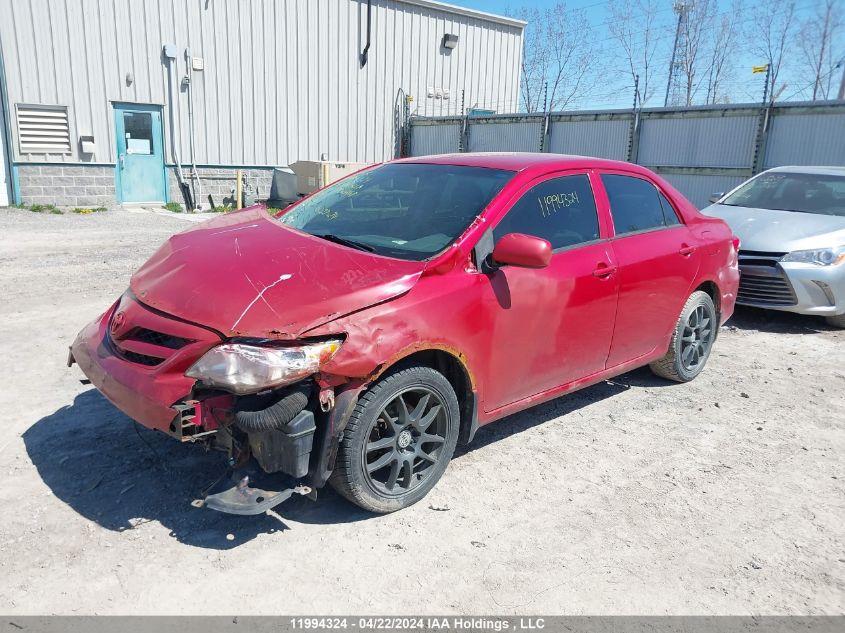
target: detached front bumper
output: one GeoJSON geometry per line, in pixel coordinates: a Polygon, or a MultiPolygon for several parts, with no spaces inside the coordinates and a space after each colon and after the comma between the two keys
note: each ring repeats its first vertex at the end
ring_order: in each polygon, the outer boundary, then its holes
{"type": "Polygon", "coordinates": [[[184,372],[196,358],[221,340],[216,334],[206,329],[169,318],[145,307],[127,294],[99,318],[85,327],[79,334],[70,349],[70,362],[75,361],[89,380],[106,398],[127,415],[146,427],[178,435],[178,423],[185,410],[184,401],[191,393],[195,380],[184,376],[184,372]]]}

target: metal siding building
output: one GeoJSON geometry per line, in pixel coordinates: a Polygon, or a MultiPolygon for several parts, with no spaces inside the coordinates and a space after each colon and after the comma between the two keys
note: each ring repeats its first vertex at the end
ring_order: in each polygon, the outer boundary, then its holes
{"type": "MultiPolygon", "coordinates": [[[[327,156],[333,162],[375,162],[394,157],[394,120],[399,90],[412,98],[411,113],[459,112],[462,89],[465,103],[499,103],[503,112],[517,109],[523,22],[426,0],[372,0],[372,40],[366,65],[361,66],[361,54],[367,41],[367,0],[0,0],[0,50],[4,69],[11,157],[24,200],[74,204],[113,203],[119,160],[116,132],[116,104],[159,106],[166,165],[171,173],[174,161],[169,108],[175,103],[175,127],[182,164],[189,164],[188,96],[183,79],[194,64],[204,68],[190,72],[194,114],[194,162],[203,168],[202,177],[232,180],[234,167],[250,168],[254,176],[265,178],[270,167],[327,156]],[[41,106],[66,107],[67,125],[42,125],[47,115],[41,106]],[[168,63],[162,46],[175,44],[174,97],[169,92],[168,63]],[[444,34],[458,35],[455,49],[443,46],[444,34]],[[59,144],[39,144],[39,134],[49,136],[59,144]],[[202,61],[190,64],[186,52],[202,61]]],[[[169,197],[178,199],[171,174],[169,197]]]]}

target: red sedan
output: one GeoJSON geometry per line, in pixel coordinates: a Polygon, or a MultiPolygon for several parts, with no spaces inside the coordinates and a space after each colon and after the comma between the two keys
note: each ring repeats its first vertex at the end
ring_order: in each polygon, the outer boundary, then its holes
{"type": "Polygon", "coordinates": [[[458,442],[470,442],[480,425],[647,364],[661,377],[685,383],[703,370],[721,324],[732,315],[738,283],[737,240],[723,221],[702,215],[663,179],[637,165],[583,157],[517,153],[448,155],[400,160],[366,169],[311,195],[272,218],[261,206],[226,215],[173,237],[132,277],[127,293],[78,335],[70,356],[104,395],[134,420],[188,442],[200,442],[227,454],[229,471],[204,497],[206,507],[241,514],[258,514],[296,493],[311,494],[327,482],[352,502],[374,512],[391,512],[421,500],[443,474],[458,442]]]}

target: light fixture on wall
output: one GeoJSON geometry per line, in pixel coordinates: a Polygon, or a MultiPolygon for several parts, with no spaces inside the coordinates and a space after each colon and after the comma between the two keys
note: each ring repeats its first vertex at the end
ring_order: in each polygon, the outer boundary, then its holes
{"type": "Polygon", "coordinates": [[[443,37],[442,44],[443,47],[449,49],[454,49],[457,47],[458,39],[458,35],[446,33],[443,37]]]}

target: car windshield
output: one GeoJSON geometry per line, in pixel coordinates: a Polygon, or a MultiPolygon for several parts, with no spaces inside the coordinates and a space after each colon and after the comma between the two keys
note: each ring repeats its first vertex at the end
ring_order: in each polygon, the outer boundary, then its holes
{"type": "Polygon", "coordinates": [[[832,175],[779,172],[770,172],[762,175],[746,183],[725,199],[722,203],[726,205],[790,211],[817,214],[833,215],[845,217],[845,177],[832,175]]]}
{"type": "Polygon", "coordinates": [[[476,167],[436,164],[397,163],[380,166],[354,175],[327,187],[292,207],[279,218],[281,222],[294,228],[328,240],[384,255],[411,260],[423,260],[436,254],[452,243],[468,226],[514,174],[510,171],[476,167]]]}

